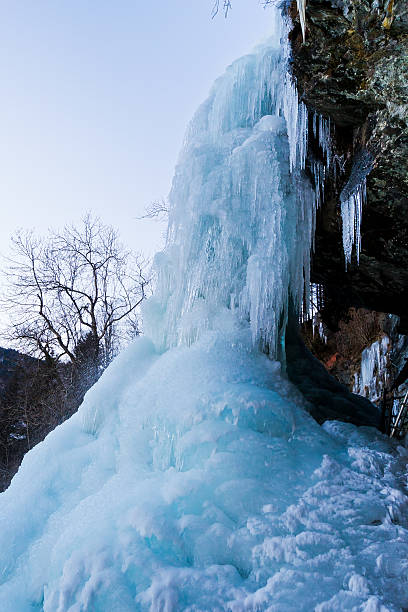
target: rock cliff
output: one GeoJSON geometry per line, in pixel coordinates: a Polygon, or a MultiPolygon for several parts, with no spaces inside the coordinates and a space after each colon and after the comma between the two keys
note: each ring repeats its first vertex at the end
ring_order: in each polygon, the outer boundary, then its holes
{"type": "MultiPolygon", "coordinates": [[[[307,0],[305,39],[303,35],[296,1],[288,6],[293,25],[290,35],[292,54],[292,71],[299,93],[309,112],[309,143],[307,167],[312,182],[316,174],[312,164],[323,161],[324,153],[313,125],[314,117],[321,115],[325,120],[332,145],[330,167],[326,168],[325,187],[317,221],[315,250],[312,262],[312,280],[319,294],[318,316],[323,333],[321,338],[311,333],[313,322],[303,325],[302,334],[306,345],[336,379],[352,390],[362,365],[361,356],[376,341],[389,344],[384,359],[390,370],[379,373],[376,365],[373,371],[377,390],[385,384],[390,384],[397,375],[398,347],[408,344],[403,334],[408,334],[408,2],[404,0],[307,0]],[[355,248],[346,270],[342,236],[341,195],[355,179],[354,172],[364,159],[369,172],[366,178],[366,199],[363,204],[361,228],[361,254],[358,262],[355,248]],[[395,325],[391,333],[389,320],[395,325]]],[[[354,410],[345,411],[337,402],[333,409],[339,419],[368,423],[365,416],[358,417],[360,408],[357,401],[354,410]]],[[[324,419],[324,410],[309,389],[301,389],[324,419]]],[[[289,363],[288,374],[296,384],[297,365],[289,363]]],[[[294,353],[299,354],[299,346],[294,353]]]]}
{"type": "MultiPolygon", "coordinates": [[[[313,281],[324,285],[326,320],[332,325],[352,306],[399,315],[401,331],[408,332],[408,50],[408,3],[404,0],[308,0],[306,8],[306,39],[304,43],[295,1],[290,9],[294,27],[290,35],[293,57],[292,69],[301,98],[311,111],[315,111],[330,119],[335,160],[326,187],[324,200],[319,215],[313,264],[313,281]],[[362,151],[367,152],[372,161],[372,169],[367,178],[367,200],[363,207],[361,232],[362,248],[359,265],[354,257],[350,266],[345,270],[341,233],[340,194],[350,177],[355,159],[362,151]]],[[[309,158],[318,153],[311,137],[309,158]]]]}

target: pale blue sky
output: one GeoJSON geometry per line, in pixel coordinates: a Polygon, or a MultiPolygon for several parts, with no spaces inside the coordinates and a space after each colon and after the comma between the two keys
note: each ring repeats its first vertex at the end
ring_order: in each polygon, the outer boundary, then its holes
{"type": "Polygon", "coordinates": [[[206,96],[213,81],[231,61],[248,51],[270,31],[271,12],[263,9],[259,0],[234,0],[230,17],[211,20],[212,0],[163,0],[156,2],[137,0],[4,0],[0,5],[0,198],[2,209],[0,232],[0,251],[6,252],[10,235],[19,227],[35,227],[40,230],[78,220],[88,209],[118,227],[125,242],[134,248],[152,253],[158,246],[159,227],[155,222],[136,221],[150,201],[167,195],[186,125],[198,105],[206,96]]]}

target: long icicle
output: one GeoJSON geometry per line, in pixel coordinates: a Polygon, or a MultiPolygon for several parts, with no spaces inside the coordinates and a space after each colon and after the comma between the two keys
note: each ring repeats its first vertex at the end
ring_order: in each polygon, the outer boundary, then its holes
{"type": "Polygon", "coordinates": [[[305,12],[306,8],[306,0],[296,0],[297,2],[297,6],[299,14],[301,27],[302,30],[303,42],[305,42],[306,22],[305,12]]]}

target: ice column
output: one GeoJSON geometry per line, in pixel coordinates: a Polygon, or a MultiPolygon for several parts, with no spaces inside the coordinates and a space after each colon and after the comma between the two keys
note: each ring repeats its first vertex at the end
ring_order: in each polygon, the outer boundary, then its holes
{"type": "Polygon", "coordinates": [[[155,298],[149,302],[145,316],[145,327],[163,349],[179,344],[191,344],[207,329],[214,329],[223,310],[233,310],[238,320],[249,321],[254,342],[272,355],[277,354],[290,296],[297,307],[301,305],[309,283],[310,255],[315,225],[316,197],[309,181],[302,171],[305,166],[308,118],[305,105],[299,102],[297,90],[288,73],[288,53],[282,53],[278,40],[272,40],[254,53],[236,61],[216,83],[207,100],[198,110],[188,130],[170,194],[169,239],[165,251],[157,257],[158,285],[155,298]]]}
{"type": "Polygon", "coordinates": [[[389,338],[386,334],[381,340],[378,340],[366,348],[362,354],[360,370],[360,374],[355,373],[355,378],[353,392],[362,395],[375,402],[380,399],[382,390],[387,381],[387,367],[389,355],[389,338]]]}

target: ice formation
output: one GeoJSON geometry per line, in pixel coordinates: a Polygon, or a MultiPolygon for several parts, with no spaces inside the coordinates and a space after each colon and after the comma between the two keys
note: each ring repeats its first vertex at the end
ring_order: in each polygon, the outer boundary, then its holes
{"type": "MultiPolygon", "coordinates": [[[[362,211],[366,196],[366,179],[372,167],[372,159],[368,151],[360,151],[355,157],[349,178],[340,195],[340,199],[342,223],[342,238],[346,269],[351,262],[354,247],[358,264],[361,248],[361,229],[362,211]]],[[[340,167],[340,172],[344,172],[343,159],[333,155],[332,138],[332,126],[330,120],[315,112],[312,116],[312,125],[313,135],[321,150],[323,160],[311,160],[310,167],[314,180],[316,207],[319,207],[324,193],[326,177],[331,166],[335,177],[340,167]]]]}
{"type": "Polygon", "coordinates": [[[341,200],[341,210],[343,233],[343,248],[345,257],[346,269],[351,262],[353,247],[355,244],[357,261],[358,263],[361,247],[361,228],[362,208],[366,195],[366,178],[357,186],[356,190],[341,200]]]}
{"type": "Polygon", "coordinates": [[[299,15],[302,32],[303,41],[305,42],[306,34],[306,14],[305,16],[306,8],[306,0],[297,0],[297,4],[299,15]]]}
{"type": "MultiPolygon", "coordinates": [[[[309,165],[313,178],[314,188],[315,209],[319,208],[324,195],[326,178],[331,165],[333,156],[331,134],[332,129],[330,119],[325,118],[315,111],[312,116],[312,130],[313,136],[321,151],[321,159],[314,159],[310,153],[309,165]]],[[[334,166],[334,171],[337,169],[334,166]]]]}
{"type": "Polygon", "coordinates": [[[157,258],[158,289],[145,314],[149,337],[140,338],[116,359],[87,395],[79,411],[27,454],[9,489],[0,496],[0,610],[7,612],[127,612],[133,611],[170,612],[281,612],[396,611],[407,607],[408,531],[403,470],[408,452],[372,430],[334,422],[321,427],[307,414],[298,395],[280,373],[280,364],[259,351],[259,346],[279,355],[290,293],[295,303],[301,302],[312,238],[315,197],[301,171],[304,145],[297,140],[304,118],[286,76],[286,58],[275,40],[234,64],[218,82],[192,122],[173,182],[168,246],[157,258]]]}
{"type": "Polygon", "coordinates": [[[286,71],[287,57],[275,43],[271,42],[253,54],[236,61],[216,84],[206,102],[201,106],[189,127],[170,195],[169,247],[157,257],[158,288],[143,317],[149,334],[161,350],[175,345],[194,342],[203,330],[211,328],[221,309],[233,309],[240,321],[249,321],[254,342],[274,356],[278,353],[290,295],[296,307],[302,303],[304,287],[308,288],[311,244],[314,233],[316,200],[312,187],[301,173],[305,165],[307,138],[307,112],[303,103],[299,104],[297,92],[286,71]]]}
{"type": "Polygon", "coordinates": [[[350,177],[347,183],[340,194],[342,223],[343,246],[346,268],[351,262],[353,247],[355,247],[357,262],[359,261],[361,246],[361,229],[362,209],[366,196],[366,178],[370,171],[372,166],[372,161],[370,155],[364,151],[358,154],[354,161],[350,177]]]}
{"type": "Polygon", "coordinates": [[[355,373],[355,378],[353,392],[364,396],[374,402],[378,402],[381,398],[382,389],[387,385],[387,378],[390,340],[388,336],[384,335],[381,340],[376,341],[363,350],[361,360],[360,373],[355,373]]]}
{"type": "Polygon", "coordinates": [[[331,164],[332,152],[331,129],[331,125],[330,118],[326,119],[321,115],[315,112],[314,111],[312,119],[313,133],[314,137],[318,140],[319,145],[322,150],[325,161],[325,166],[328,170],[331,164]]]}

